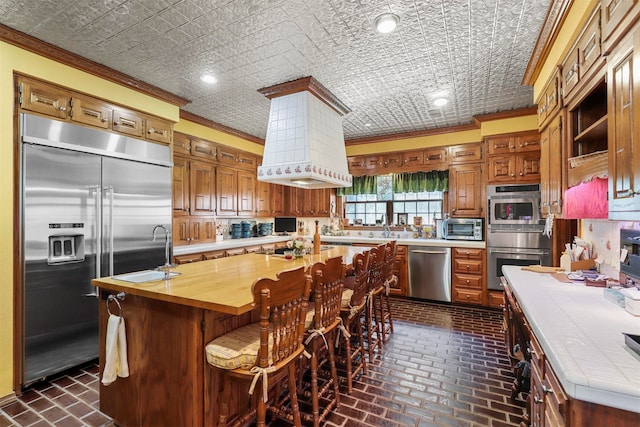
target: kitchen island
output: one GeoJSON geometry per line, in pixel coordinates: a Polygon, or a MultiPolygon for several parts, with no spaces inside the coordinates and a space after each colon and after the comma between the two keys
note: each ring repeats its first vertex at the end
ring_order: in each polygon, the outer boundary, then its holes
{"type": "Polygon", "coordinates": [[[602,288],[560,282],[549,274],[524,271],[518,266],[503,266],[503,273],[508,282],[506,293],[511,293],[515,300],[515,305],[507,299],[506,313],[520,310],[524,315],[525,328],[531,331],[533,344],[532,363],[532,421],[538,415],[543,418],[548,416],[548,410],[560,412],[563,423],[553,425],[581,426],[640,426],[640,356],[625,345],[623,332],[640,335],[640,318],[633,316],[624,309],[604,298],[602,288]],[[561,386],[555,393],[551,391],[556,378],[561,386]],[[565,393],[569,397],[564,403],[560,397],[565,393]]]}
{"type": "MultiPolygon", "coordinates": [[[[118,301],[125,321],[130,377],[118,379],[108,386],[100,385],[100,410],[113,418],[117,426],[143,426],[176,425],[204,426],[215,425],[217,410],[214,391],[218,385],[216,371],[207,365],[204,348],[209,341],[235,328],[256,320],[253,313],[251,286],[256,279],[263,277],[275,278],[278,272],[323,261],[330,257],[342,256],[345,263],[350,263],[354,255],[365,249],[361,247],[335,246],[316,255],[306,255],[301,259],[286,260],[282,255],[249,254],[177,266],[170,271],[179,274],[168,280],[158,280],[140,283],[125,281],[130,274],[92,280],[92,284],[100,288],[100,361],[105,360],[105,341],[108,306],[115,315],[119,307],[113,302],[107,304],[107,295],[123,293],[118,301]]],[[[241,397],[232,401],[232,413],[242,412],[248,401],[245,390],[236,390],[236,395],[241,397]]]]}

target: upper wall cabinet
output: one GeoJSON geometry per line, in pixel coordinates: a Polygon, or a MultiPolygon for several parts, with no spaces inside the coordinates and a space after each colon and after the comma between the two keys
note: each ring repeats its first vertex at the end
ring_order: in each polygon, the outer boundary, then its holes
{"type": "Polygon", "coordinates": [[[630,31],[640,16],[640,2],[637,0],[601,0],[601,22],[602,34],[603,54],[608,55],[613,47],[630,31]]]}
{"type": "Polygon", "coordinates": [[[538,117],[538,127],[541,128],[552,119],[562,106],[560,94],[561,71],[558,66],[542,92],[541,97],[538,102],[538,107],[537,111],[538,117]]]}
{"type": "Polygon", "coordinates": [[[69,120],[83,125],[110,130],[138,138],[142,138],[155,142],[165,144],[171,144],[173,137],[173,122],[115,105],[103,100],[69,90],[52,84],[21,76],[18,81],[19,104],[22,109],[64,120],[69,120]]]}
{"type": "Polygon", "coordinates": [[[608,111],[609,119],[608,132],[609,154],[609,218],[620,220],[637,220],[640,216],[640,127],[636,124],[640,123],[640,93],[640,78],[638,74],[640,67],[640,28],[638,28],[619,43],[614,49],[609,59],[608,74],[608,111]]]}
{"type": "Polygon", "coordinates": [[[491,136],[486,138],[487,145],[488,183],[536,182],[540,180],[540,136],[538,132],[531,132],[519,134],[510,134],[491,136]]]}
{"type": "Polygon", "coordinates": [[[581,34],[565,59],[561,67],[562,73],[562,91],[565,102],[574,96],[579,96],[580,89],[585,82],[589,81],[592,75],[598,73],[604,63],[604,59],[601,54],[600,8],[596,8],[590,18],[585,28],[581,34]]]}

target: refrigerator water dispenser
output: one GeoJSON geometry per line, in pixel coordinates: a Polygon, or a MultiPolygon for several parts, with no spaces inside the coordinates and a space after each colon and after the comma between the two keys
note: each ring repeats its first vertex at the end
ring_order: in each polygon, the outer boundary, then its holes
{"type": "Polygon", "coordinates": [[[48,255],[48,265],[55,264],[84,261],[84,235],[80,234],[74,235],[57,235],[49,236],[48,255]]]}

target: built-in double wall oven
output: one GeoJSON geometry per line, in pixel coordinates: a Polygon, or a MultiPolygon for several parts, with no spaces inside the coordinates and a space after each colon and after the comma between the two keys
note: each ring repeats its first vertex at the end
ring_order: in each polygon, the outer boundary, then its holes
{"type": "Polygon", "coordinates": [[[502,274],[502,266],[507,265],[527,266],[532,265],[551,265],[551,239],[543,235],[544,227],[544,221],[540,214],[540,204],[541,196],[539,184],[517,184],[513,185],[491,185],[487,187],[488,202],[487,209],[487,261],[488,265],[487,274],[487,286],[489,290],[502,290],[501,280],[502,274]]]}

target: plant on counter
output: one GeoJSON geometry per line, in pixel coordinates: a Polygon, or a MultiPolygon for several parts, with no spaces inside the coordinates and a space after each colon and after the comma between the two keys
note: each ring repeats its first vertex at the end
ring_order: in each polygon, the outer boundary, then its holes
{"type": "Polygon", "coordinates": [[[296,237],[295,239],[286,242],[287,247],[293,250],[296,257],[304,255],[304,253],[310,252],[313,247],[312,241],[300,237],[296,237]]]}

